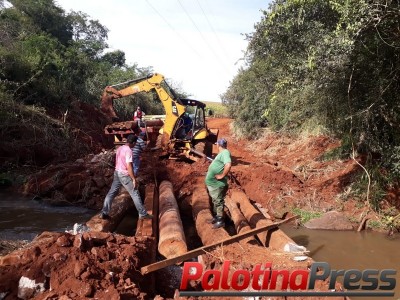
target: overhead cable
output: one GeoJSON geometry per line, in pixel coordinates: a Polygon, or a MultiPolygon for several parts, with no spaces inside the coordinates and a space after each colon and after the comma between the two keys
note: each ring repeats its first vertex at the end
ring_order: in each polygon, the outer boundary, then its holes
{"type": "Polygon", "coordinates": [[[214,50],[214,49],[205,38],[204,36],[193,19],[189,14],[185,8],[182,4],[180,0],[177,0],[180,5],[185,13],[191,21],[193,25],[199,33],[204,42],[205,42],[210,49],[213,54],[219,63],[220,63],[227,73],[228,75],[229,73],[229,71],[225,65],[221,60],[214,50]]]}
{"type": "Polygon", "coordinates": [[[204,10],[199,1],[200,0],[196,0],[207,22],[214,34],[219,45],[223,52],[226,57],[229,57],[229,55],[222,43],[216,31],[212,25],[204,10]]]}
{"type": "Polygon", "coordinates": [[[195,47],[194,47],[178,32],[167,20],[149,1],[150,0],[146,0],[146,1],[149,5],[161,18],[170,28],[173,31],[192,49],[194,53],[196,53],[201,59],[202,57],[202,55],[197,51],[195,47]]]}

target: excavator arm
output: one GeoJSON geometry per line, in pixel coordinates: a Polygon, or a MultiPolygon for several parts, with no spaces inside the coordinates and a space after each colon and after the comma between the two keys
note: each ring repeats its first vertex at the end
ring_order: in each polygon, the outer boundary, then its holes
{"type": "Polygon", "coordinates": [[[169,141],[175,128],[178,118],[185,113],[185,107],[166,82],[163,75],[156,73],[144,77],[106,87],[101,98],[101,110],[114,121],[119,119],[118,118],[113,107],[113,100],[135,94],[141,92],[149,92],[153,90],[157,93],[159,99],[163,105],[166,114],[165,123],[163,128],[163,132],[166,136],[163,138],[169,141]],[[117,91],[116,87],[123,85],[128,86],[117,91]]]}
{"type": "MultiPolygon", "coordinates": [[[[113,108],[113,100],[117,99],[138,93],[155,91],[164,108],[166,117],[163,125],[159,132],[162,133],[159,146],[169,153],[182,153],[187,157],[192,158],[191,151],[193,147],[200,150],[200,146],[206,144],[215,143],[217,136],[208,129],[205,123],[205,119],[204,110],[205,104],[197,100],[185,99],[180,99],[168,85],[163,75],[155,73],[148,76],[105,87],[101,99],[101,110],[114,121],[119,120],[113,108]],[[184,122],[187,116],[185,113],[188,106],[195,107],[194,120],[190,133],[183,131],[184,122]],[[122,89],[118,89],[121,85],[122,89]]],[[[106,134],[113,134],[119,144],[127,133],[132,132],[133,128],[139,125],[134,121],[112,123],[106,126],[105,130],[106,134]]]]}

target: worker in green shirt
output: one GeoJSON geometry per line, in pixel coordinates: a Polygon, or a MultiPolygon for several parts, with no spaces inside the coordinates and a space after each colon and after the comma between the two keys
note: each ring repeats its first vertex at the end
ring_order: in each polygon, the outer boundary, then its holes
{"type": "Polygon", "coordinates": [[[218,149],[218,154],[209,166],[208,171],[206,175],[205,182],[206,185],[213,204],[213,212],[215,216],[211,219],[206,222],[212,224],[214,229],[219,228],[225,226],[224,218],[223,214],[224,210],[224,202],[226,194],[228,189],[227,174],[229,173],[231,166],[231,156],[230,152],[227,148],[227,143],[226,139],[222,138],[217,141],[218,149]]]}

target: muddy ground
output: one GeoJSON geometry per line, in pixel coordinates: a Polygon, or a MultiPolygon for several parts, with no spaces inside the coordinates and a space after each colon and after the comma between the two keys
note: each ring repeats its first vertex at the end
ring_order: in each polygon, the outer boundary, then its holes
{"type": "MultiPolygon", "coordinates": [[[[29,290],[19,296],[25,299],[78,299],[91,298],[128,299],[161,297],[172,298],[180,280],[165,270],[158,272],[155,276],[157,284],[155,289],[150,276],[142,276],[138,270],[150,262],[148,253],[150,247],[154,247],[154,239],[122,236],[117,234],[87,232],[82,234],[45,232],[28,245],[7,255],[0,256],[0,299],[16,299],[17,295],[24,292],[17,288],[22,276],[36,280],[37,287],[35,291],[29,290]]],[[[230,190],[243,190],[253,202],[265,209],[275,221],[293,214],[295,208],[316,212],[339,211],[354,223],[356,229],[366,209],[358,200],[348,199],[343,196],[356,174],[363,171],[354,159],[326,161],[321,159],[323,154],[339,145],[338,141],[322,136],[295,139],[266,131],[262,140],[252,141],[235,138],[230,129],[231,120],[210,118],[206,121],[210,128],[219,128],[219,137],[226,137],[234,161],[230,178],[230,190]]],[[[32,175],[21,190],[25,194],[38,197],[56,205],[69,204],[85,206],[99,210],[112,180],[114,150],[108,149],[81,158],[73,162],[51,165],[32,175]]],[[[175,195],[179,203],[190,249],[202,246],[192,219],[191,200],[194,189],[201,184],[209,163],[203,160],[193,163],[174,160],[159,160],[155,153],[147,152],[143,157],[140,179],[140,192],[144,190],[145,184],[166,179],[173,183],[175,195]]],[[[250,268],[256,261],[265,262],[268,257],[255,251],[249,255],[240,245],[210,255],[204,262],[208,267],[215,266],[217,262],[230,257],[243,267],[250,268]]],[[[274,256],[274,264],[283,268],[298,268],[295,262],[288,263],[286,259],[274,256]]],[[[376,218],[372,213],[370,219],[376,218]]],[[[217,149],[213,148],[214,156],[217,149]]]]}

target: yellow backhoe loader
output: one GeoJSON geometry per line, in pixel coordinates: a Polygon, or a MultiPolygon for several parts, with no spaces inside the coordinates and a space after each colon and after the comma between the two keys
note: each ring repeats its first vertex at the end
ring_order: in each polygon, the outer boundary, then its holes
{"type": "Polygon", "coordinates": [[[126,136],[131,133],[137,133],[141,126],[145,126],[146,131],[159,132],[157,147],[162,149],[170,158],[184,156],[192,160],[197,160],[198,157],[211,156],[212,146],[217,140],[218,130],[212,130],[207,127],[205,115],[205,104],[197,100],[179,98],[174,91],[170,88],[162,75],[155,73],[144,77],[106,87],[101,98],[101,110],[114,122],[106,127],[104,133],[114,135],[114,144],[121,144],[126,136]],[[151,92],[155,91],[165,110],[165,120],[143,121],[120,121],[113,107],[113,100],[142,92],[151,92]],[[122,86],[121,89],[116,88],[122,86]]]}

